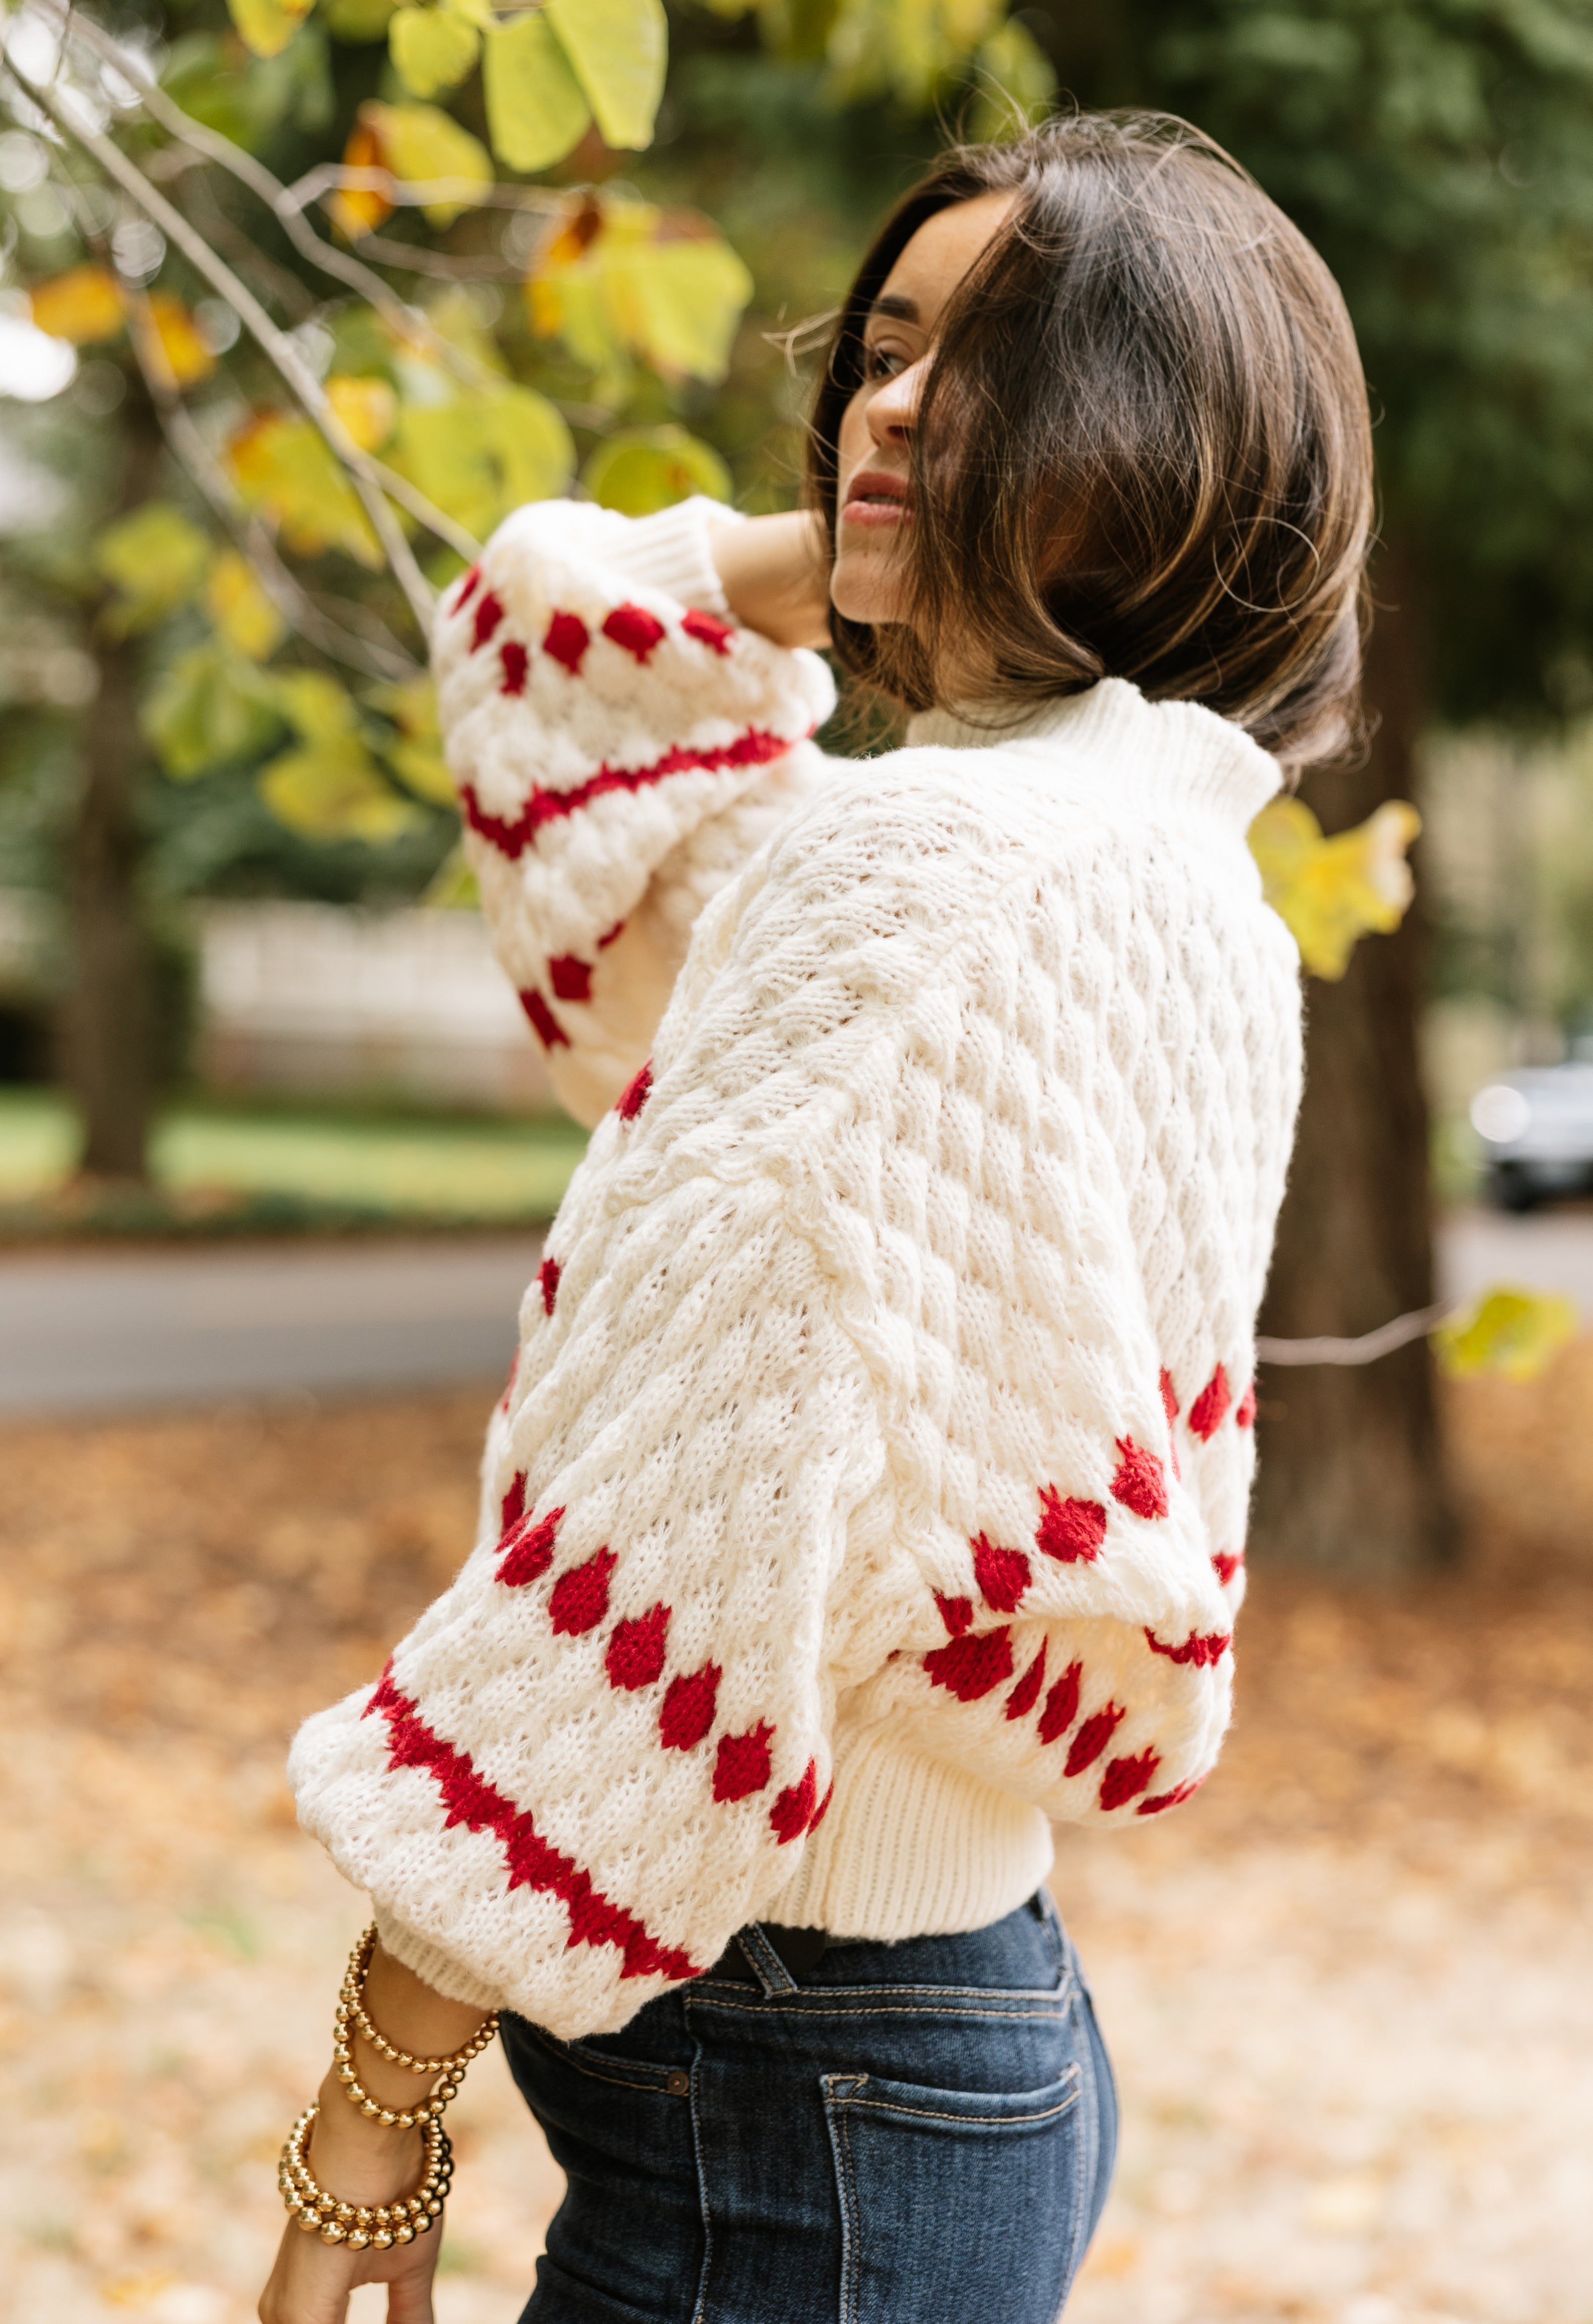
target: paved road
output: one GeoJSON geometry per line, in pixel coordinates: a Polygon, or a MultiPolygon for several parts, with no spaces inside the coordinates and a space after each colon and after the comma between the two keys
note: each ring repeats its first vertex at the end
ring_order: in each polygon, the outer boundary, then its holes
{"type": "Polygon", "coordinates": [[[523,1236],[321,1244],[285,1243],[223,1250],[31,1253],[0,1259],[0,1416],[73,1412],[432,1384],[504,1374],[514,1343],[518,1303],[540,1260],[541,1237],[523,1236]]]}
{"type": "MultiPolygon", "coordinates": [[[[238,1250],[35,1253],[0,1259],[0,1416],[194,1404],[221,1399],[421,1386],[502,1374],[512,1351],[519,1299],[539,1264],[540,1238],[522,1237],[260,1246],[238,1250]]],[[[1440,1291],[1461,1297],[1499,1280],[1569,1292],[1593,1327],[1593,1209],[1566,1209],[1517,1220],[1478,1210],[1451,1216],[1440,1238],[1440,1291]]]]}

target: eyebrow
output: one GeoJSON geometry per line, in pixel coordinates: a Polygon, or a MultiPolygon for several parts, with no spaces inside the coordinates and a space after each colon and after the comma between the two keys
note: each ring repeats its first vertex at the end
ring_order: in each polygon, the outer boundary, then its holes
{"type": "Polygon", "coordinates": [[[919,310],[915,301],[903,296],[892,294],[878,296],[872,300],[866,319],[881,317],[903,320],[913,323],[919,321],[919,310]]]}

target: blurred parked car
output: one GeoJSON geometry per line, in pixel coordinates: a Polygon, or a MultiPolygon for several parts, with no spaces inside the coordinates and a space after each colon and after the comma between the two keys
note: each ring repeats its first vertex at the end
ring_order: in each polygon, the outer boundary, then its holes
{"type": "Polygon", "coordinates": [[[1479,1090],[1470,1104],[1470,1119],[1486,1148],[1490,1197],[1506,1211],[1526,1212],[1551,1196],[1593,1192],[1593,1063],[1576,1060],[1551,1066],[1514,1070],[1479,1090]]]}

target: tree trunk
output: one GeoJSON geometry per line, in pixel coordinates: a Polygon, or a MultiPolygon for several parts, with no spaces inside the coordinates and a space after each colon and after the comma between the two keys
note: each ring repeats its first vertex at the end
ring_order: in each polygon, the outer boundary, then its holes
{"type": "MultiPolygon", "coordinates": [[[[1341,983],[1307,979],[1307,1079],[1300,1130],[1261,1327],[1271,1337],[1355,1336],[1434,1299],[1427,1112],[1417,1050],[1425,951],[1419,900],[1396,935],[1363,939],[1341,983]]],[[[1255,1555],[1355,1578],[1393,1580],[1452,1556],[1456,1532],[1445,1480],[1431,1351],[1422,1341],[1365,1367],[1262,1368],[1259,1385],[1259,1480],[1252,1533],[1255,1555]]],[[[1380,607],[1368,650],[1366,696],[1377,726],[1364,765],[1311,772],[1301,792],[1329,834],[1361,821],[1388,797],[1412,798],[1425,705],[1418,576],[1398,549],[1385,556],[1375,576],[1380,607]]]]}
{"type": "MultiPolygon", "coordinates": [[[[81,1169],[91,1176],[141,1182],[147,1176],[147,1143],[153,1103],[153,1037],[150,958],[142,912],[139,795],[146,757],[138,723],[143,658],[136,640],[112,636],[101,622],[90,622],[86,641],[97,667],[99,686],[85,722],[81,788],[68,839],[68,907],[73,973],[63,1014],[62,1077],[79,1111],[85,1137],[81,1169]]],[[[156,418],[141,381],[132,377],[118,420],[122,454],[114,514],[125,514],[153,495],[162,445],[156,418]]]]}

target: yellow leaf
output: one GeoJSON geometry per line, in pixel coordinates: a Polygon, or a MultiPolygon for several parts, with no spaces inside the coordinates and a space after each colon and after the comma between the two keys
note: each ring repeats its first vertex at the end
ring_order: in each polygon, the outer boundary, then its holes
{"type": "Polygon", "coordinates": [[[574,467],[574,453],[568,428],[554,406],[530,389],[510,383],[495,393],[463,397],[441,405],[405,405],[389,457],[390,466],[466,528],[483,539],[516,506],[561,493],[574,467]]]}
{"type": "Polygon", "coordinates": [[[1398,927],[1414,890],[1405,852],[1422,827],[1417,811],[1404,801],[1386,801],[1362,825],[1326,839],[1315,816],[1299,799],[1285,798],[1273,800],[1251,824],[1248,842],[1262,873],[1264,895],[1294,935],[1304,967],[1325,981],[1343,977],[1356,943],[1367,932],[1388,933],[1398,927]]]}
{"type": "Polygon", "coordinates": [[[214,627],[236,651],[253,663],[265,660],[277,649],[287,631],[283,618],[246,558],[235,549],[223,549],[212,558],[206,586],[204,608],[214,627]]]}
{"type": "Polygon", "coordinates": [[[227,0],[229,14],[245,45],[257,58],[275,57],[292,42],[310,11],[313,0],[227,0]]]}
{"type": "Polygon", "coordinates": [[[406,737],[435,740],[440,733],[434,682],[428,676],[421,676],[408,680],[380,685],[370,689],[366,697],[371,706],[388,716],[406,737]]]}
{"type": "Polygon", "coordinates": [[[302,836],[323,841],[354,838],[378,844],[391,840],[419,821],[420,810],[395,794],[357,735],[342,735],[285,752],[261,771],[257,785],[268,807],[282,823],[302,836]]]}
{"type": "Polygon", "coordinates": [[[207,536],[171,503],[153,500],[104,530],[93,545],[95,569],[116,588],[120,595],[112,613],[113,626],[125,632],[149,626],[189,602],[199,585],[210,550],[207,536]]]}
{"type": "Polygon", "coordinates": [[[37,329],[76,345],[89,344],[114,337],[122,329],[126,319],[126,300],[115,276],[105,267],[85,263],[33,287],[29,295],[31,318],[37,329]]]}
{"type": "Polygon", "coordinates": [[[446,226],[476,204],[494,182],[493,166],[485,147],[445,112],[428,105],[391,106],[373,101],[360,107],[360,121],[373,132],[380,147],[381,163],[406,184],[450,183],[449,195],[422,205],[424,217],[435,226],[446,226]]]}
{"type": "Polygon", "coordinates": [[[399,739],[378,746],[384,761],[411,791],[431,803],[446,807],[457,806],[457,794],[442,754],[434,687],[429,678],[421,678],[372,689],[366,698],[393,719],[400,730],[399,739]]]}
{"type": "Polygon", "coordinates": [[[411,792],[431,804],[449,807],[458,806],[458,795],[439,744],[401,739],[384,749],[383,756],[386,763],[411,792]]]}
{"type": "Polygon", "coordinates": [[[305,743],[328,743],[358,734],[358,708],[343,685],[325,672],[310,670],[289,670],[273,675],[273,690],[276,704],[305,743]]]}
{"type": "Polygon", "coordinates": [[[384,562],[380,544],[344,471],[310,420],[279,413],[265,413],[247,423],[228,447],[227,462],[241,496],[276,526],[284,543],[297,553],[311,557],[336,547],[374,570],[384,562]]]}
{"type": "Polygon", "coordinates": [[[567,56],[607,146],[637,151],[652,143],[654,121],[663,88],[667,54],[667,23],[662,0],[546,0],[545,14],[567,56]]]}
{"type": "Polygon", "coordinates": [[[172,293],[157,290],[147,294],[147,317],[135,308],[133,319],[144,361],[156,378],[168,387],[181,390],[202,383],[214,373],[217,362],[183,301],[172,293]]]}
{"type": "Polygon", "coordinates": [[[374,375],[333,374],[325,381],[325,391],[334,411],[357,446],[362,450],[374,451],[386,441],[393,429],[398,409],[396,393],[387,381],[374,375]]]}
{"type": "Polygon", "coordinates": [[[699,493],[727,503],[731,495],[731,477],[723,461],[712,448],[672,424],[653,429],[617,431],[607,438],[589,457],[582,473],[582,484],[594,501],[633,517],[649,514],[699,493]]]}
{"type": "Polygon", "coordinates": [[[392,60],[406,87],[422,99],[446,93],[462,81],[474,67],[480,49],[480,35],[475,26],[462,17],[438,6],[403,6],[397,10],[391,22],[389,39],[392,60]]]}
{"type": "Polygon", "coordinates": [[[1453,1378],[1492,1372],[1521,1383],[1537,1377],[1577,1332],[1577,1310],[1570,1299],[1518,1286],[1498,1286],[1483,1294],[1467,1311],[1440,1326],[1431,1336],[1442,1369],[1453,1378]]]}
{"type": "MultiPolygon", "coordinates": [[[[328,206],[335,226],[348,239],[357,241],[377,228],[392,214],[393,205],[381,192],[370,189],[346,189],[336,194],[328,206]]],[[[362,117],[357,121],[345,145],[342,161],[346,168],[364,171],[387,168],[383,145],[375,127],[362,117]]]]}
{"type": "Polygon", "coordinates": [[[625,198],[584,197],[571,206],[566,221],[540,253],[525,285],[531,327],[545,335],[556,329],[578,360],[602,370],[622,351],[644,356],[664,374],[716,381],[724,375],[738,319],[753,290],[752,278],[740,258],[715,232],[690,215],[668,217],[651,205],[625,198]]]}
{"type": "Polygon", "coordinates": [[[482,71],[488,124],[493,150],[507,167],[526,172],[542,170],[560,160],[579,143],[591,121],[589,106],[544,13],[523,14],[488,32],[482,71]]]}

